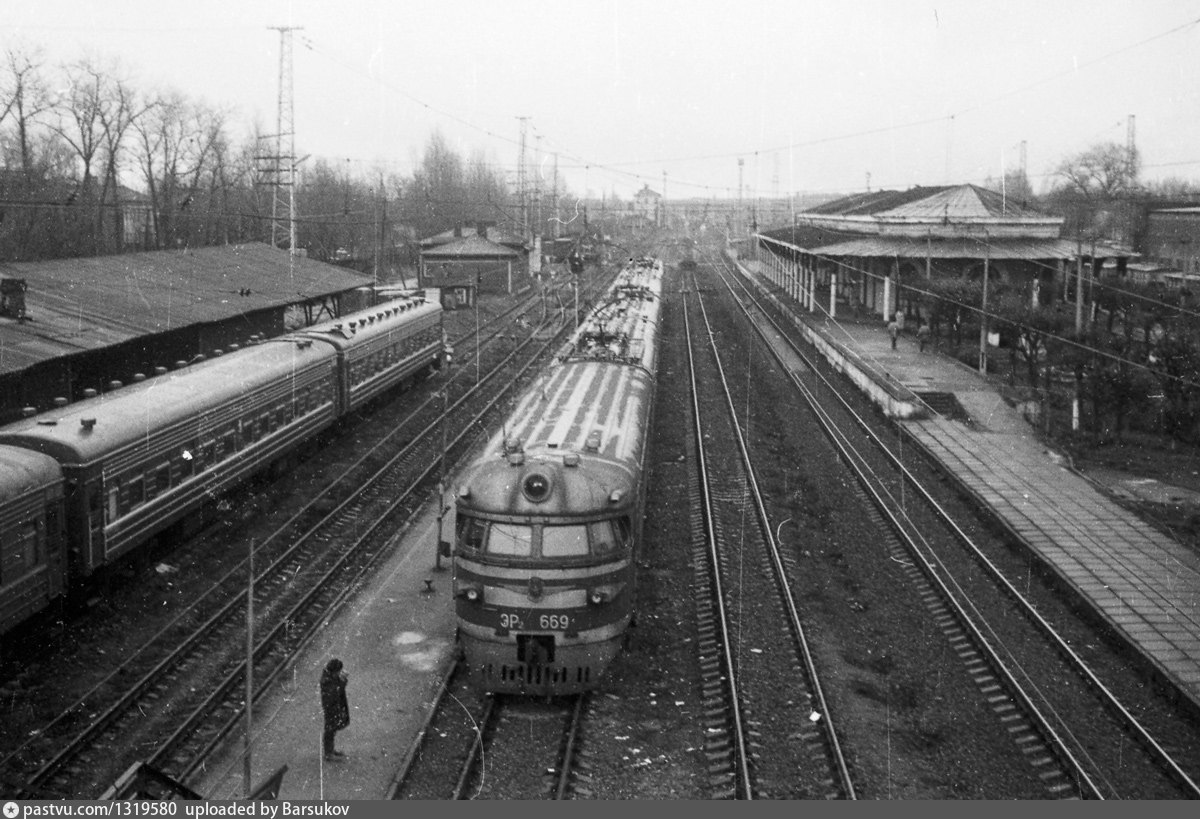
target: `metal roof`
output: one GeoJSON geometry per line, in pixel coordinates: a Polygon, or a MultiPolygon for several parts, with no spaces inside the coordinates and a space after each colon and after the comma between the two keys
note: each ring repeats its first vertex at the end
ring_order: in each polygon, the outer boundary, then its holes
{"type": "Polygon", "coordinates": [[[962,219],[1007,217],[1014,218],[1046,217],[1046,215],[1000,193],[970,184],[948,186],[919,186],[903,191],[886,190],[852,195],[818,205],[801,212],[798,216],[817,215],[962,219]]]}
{"type": "MultiPolygon", "coordinates": [[[[866,237],[813,248],[807,251],[814,255],[837,257],[889,257],[955,259],[1030,260],[1074,260],[1080,252],[1078,242],[1065,239],[1040,240],[1036,239],[1007,239],[993,238],[985,242],[978,239],[939,239],[928,241],[922,238],[896,237],[866,237]]],[[[1131,256],[1129,251],[1110,246],[1097,244],[1096,257],[1131,256]]],[[[1090,246],[1084,246],[1084,255],[1090,255],[1090,246]]]]}
{"type": "Polygon", "coordinates": [[[473,235],[456,239],[450,242],[428,249],[422,250],[422,258],[427,259],[490,259],[520,257],[520,253],[510,247],[473,235]]]}
{"type": "MultiPolygon", "coordinates": [[[[420,243],[423,248],[429,248],[448,244],[464,238],[479,236],[479,229],[474,226],[463,226],[460,228],[447,230],[429,237],[422,239],[420,243]]],[[[521,237],[508,232],[497,226],[489,225],[484,230],[486,236],[480,237],[493,242],[515,248],[525,248],[525,242],[521,237]]]]}
{"type": "Polygon", "coordinates": [[[0,374],[15,372],[52,358],[113,346],[136,338],[192,325],[219,322],[243,314],[318,298],[369,284],[372,279],[339,267],[298,256],[262,243],[149,252],[107,256],[0,264],[0,276],[27,280],[25,297],[27,321],[0,318],[0,374]]]}

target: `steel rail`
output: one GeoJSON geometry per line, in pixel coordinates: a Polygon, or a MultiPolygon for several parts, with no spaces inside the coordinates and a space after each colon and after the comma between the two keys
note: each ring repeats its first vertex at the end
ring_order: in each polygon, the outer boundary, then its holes
{"type": "Polygon", "coordinates": [[[805,634],[795,597],[790,586],[758,481],[748,445],[742,432],[703,297],[698,290],[697,295],[733,428],[761,530],[795,642],[822,718],[821,724],[842,789],[848,799],[857,799],[848,764],[840,744],[832,715],[824,694],[812,652],[805,634]]]}
{"type": "MultiPolygon", "coordinates": [[[[908,468],[888,443],[879,437],[826,377],[815,367],[811,366],[811,358],[798,346],[751,292],[739,281],[745,293],[793,351],[810,365],[814,375],[830,388],[831,393],[869,438],[901,474],[901,479],[917,491],[921,497],[950,531],[1018,605],[1022,611],[1054,645],[1079,675],[1085,678],[1105,703],[1151,752],[1179,784],[1196,798],[1200,798],[1200,784],[1186,772],[1162,745],[1099,677],[1058,631],[1029,601],[986,553],[958,524],[951,515],[908,468]]],[[[733,293],[728,281],[723,280],[727,288],[733,293]]]]}
{"type": "Polygon", "coordinates": [[[705,527],[708,534],[708,552],[711,563],[715,598],[722,643],[722,659],[732,708],[734,763],[742,798],[748,800],[754,799],[749,762],[749,755],[737,680],[736,667],[732,655],[730,627],[726,610],[724,590],[720,575],[720,561],[716,534],[715,513],[713,509],[707,464],[704,452],[703,429],[700,410],[696,371],[691,334],[689,313],[685,296],[683,310],[692,402],[692,409],[701,495],[705,527]]]}

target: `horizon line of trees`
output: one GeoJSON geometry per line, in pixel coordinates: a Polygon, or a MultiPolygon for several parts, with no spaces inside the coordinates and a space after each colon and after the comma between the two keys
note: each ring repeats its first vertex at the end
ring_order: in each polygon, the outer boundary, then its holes
{"type": "MultiPolygon", "coordinates": [[[[19,261],[253,241],[270,242],[281,233],[287,246],[288,191],[276,179],[287,180],[290,168],[279,168],[275,143],[256,122],[245,139],[235,138],[232,110],[193,98],[175,89],[139,89],[119,61],[91,56],[49,66],[40,49],[14,45],[4,50],[0,75],[0,259],[19,261]],[[139,191],[121,182],[136,179],[139,191]]],[[[409,175],[386,171],[383,167],[351,168],[351,162],[317,158],[298,165],[295,195],[297,244],[315,258],[329,261],[358,260],[385,255],[392,265],[403,260],[405,243],[463,224],[489,223],[520,227],[520,210],[502,169],[481,150],[462,158],[439,132],[433,132],[409,175]]]]}

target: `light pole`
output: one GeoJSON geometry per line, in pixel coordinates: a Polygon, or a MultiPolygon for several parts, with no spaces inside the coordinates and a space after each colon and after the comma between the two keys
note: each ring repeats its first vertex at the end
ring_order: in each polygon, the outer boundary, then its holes
{"type": "Polygon", "coordinates": [[[445,503],[446,479],[447,424],[449,381],[449,372],[447,372],[447,380],[441,392],[442,404],[440,421],[441,445],[439,464],[437,531],[437,546],[435,550],[435,570],[442,570],[441,560],[444,540],[443,522],[447,508],[445,503]]]}
{"type": "Polygon", "coordinates": [[[480,318],[479,309],[480,287],[481,277],[477,271],[475,279],[474,308],[475,314],[475,356],[476,386],[480,381],[480,318]]]}

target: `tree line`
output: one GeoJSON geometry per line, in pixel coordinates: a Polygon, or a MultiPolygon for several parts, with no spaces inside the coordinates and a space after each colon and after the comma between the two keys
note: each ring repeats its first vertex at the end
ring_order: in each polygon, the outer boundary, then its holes
{"type": "MultiPolygon", "coordinates": [[[[89,55],[67,63],[50,64],[39,48],[19,44],[4,51],[0,77],[0,258],[16,261],[255,241],[271,242],[288,213],[288,191],[275,185],[291,168],[279,172],[275,142],[256,122],[241,139],[233,111],[172,89],[141,89],[119,61],[89,55]]],[[[316,158],[298,163],[295,196],[297,246],[320,260],[401,264],[415,239],[465,223],[514,221],[515,208],[505,174],[481,150],[464,159],[439,133],[433,133],[410,174],[345,160],[316,158]]]]}

